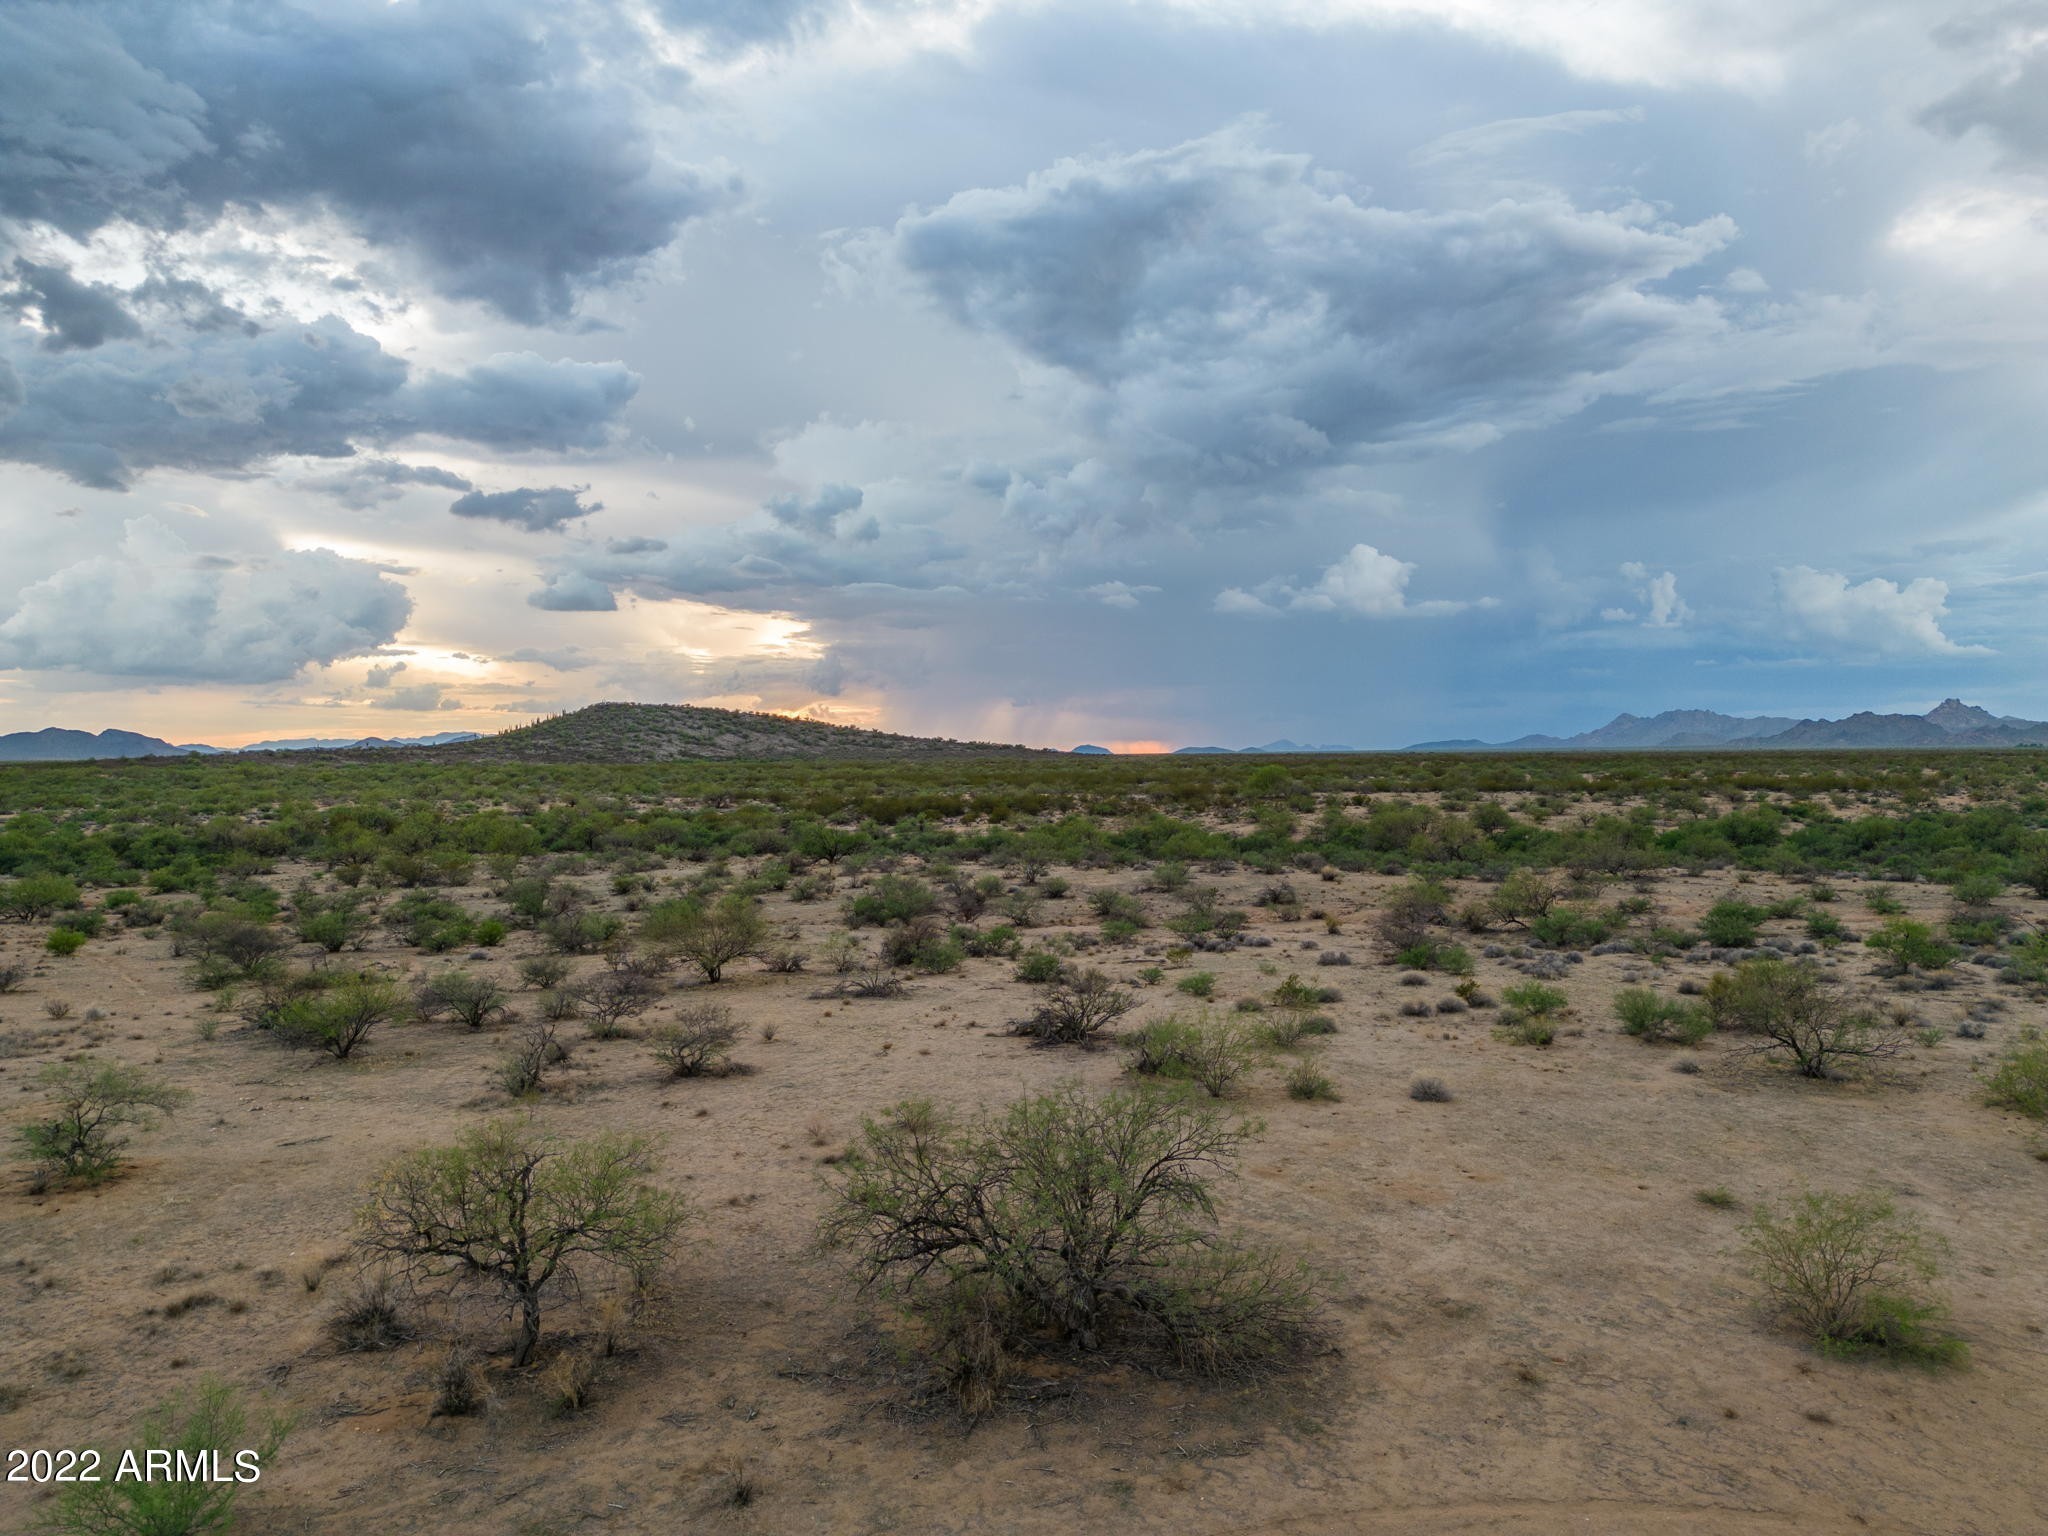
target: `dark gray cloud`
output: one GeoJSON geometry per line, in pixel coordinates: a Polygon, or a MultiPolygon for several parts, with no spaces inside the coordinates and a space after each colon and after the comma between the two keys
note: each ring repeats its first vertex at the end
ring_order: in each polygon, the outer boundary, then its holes
{"type": "Polygon", "coordinates": [[[1921,120],[1936,132],[1956,136],[1980,129],[1999,145],[2009,166],[2031,170],[2048,169],[2048,5],[2008,6],[1938,28],[1936,38],[1953,49],[1990,56],[1978,73],[1923,112],[1921,120]]]}
{"type": "Polygon", "coordinates": [[[616,556],[626,556],[658,552],[668,548],[667,542],[661,538],[633,537],[606,540],[605,549],[607,553],[616,556]]]}
{"type": "Polygon", "coordinates": [[[834,483],[827,485],[811,496],[781,495],[766,502],[766,510],[775,521],[786,527],[816,538],[828,538],[836,536],[839,518],[861,509],[864,492],[858,487],[834,483]]]}
{"type": "Polygon", "coordinates": [[[1600,395],[1648,388],[1639,366],[1669,348],[1694,349],[1728,328],[1726,317],[1698,298],[1663,294],[1658,284],[1718,252],[1736,233],[1729,219],[1670,224],[1641,204],[1583,210],[1559,194],[1498,199],[1483,206],[1405,211],[1362,203],[1314,169],[1310,157],[1267,149],[1255,128],[1240,125],[1170,149],[1063,161],[1013,187],[967,191],[867,242],[961,324],[993,334],[1079,383],[1092,430],[1119,443],[1123,461],[1155,473],[1252,484],[1399,445],[1467,446],[1572,413],[1600,395]]]}
{"type": "Polygon", "coordinates": [[[0,15],[0,212],[83,235],[118,217],[168,230],[209,221],[231,205],[337,214],[369,242],[413,257],[443,294],[478,300],[533,324],[568,314],[586,288],[617,279],[672,240],[685,222],[732,202],[733,178],[679,164],[647,132],[634,73],[658,75],[606,6],[448,0],[322,8],[231,0],[120,0],[89,7],[28,1],[0,15]]]}
{"type": "Polygon", "coordinates": [[[382,444],[419,436],[444,436],[497,448],[563,450],[601,445],[637,386],[637,377],[619,364],[552,363],[531,354],[502,354],[459,374],[432,373],[414,382],[409,365],[332,317],[309,325],[279,325],[253,337],[217,329],[155,339],[110,341],[89,352],[18,354],[23,397],[18,410],[0,422],[0,457],[50,468],[84,485],[120,489],[149,469],[167,466],[216,473],[241,473],[281,454],[348,459],[360,444],[382,444]]]}
{"type": "Polygon", "coordinates": [[[555,531],[567,523],[602,510],[603,502],[582,502],[582,495],[589,487],[521,488],[498,492],[471,491],[455,500],[448,509],[458,517],[498,521],[533,532],[555,531]]]}
{"type": "Polygon", "coordinates": [[[127,521],[120,542],[108,551],[73,561],[17,592],[0,592],[0,668],[71,671],[165,681],[262,683],[286,680],[306,667],[373,652],[394,639],[412,610],[408,592],[369,564],[323,550],[275,550],[239,560],[198,552],[158,518],[143,516],[127,521]]]}
{"type": "Polygon", "coordinates": [[[411,389],[405,402],[421,430],[508,450],[564,450],[601,447],[611,439],[614,418],[635,397],[640,377],[619,363],[552,362],[530,352],[497,354],[458,373],[433,373],[411,389]]]}
{"type": "Polygon", "coordinates": [[[140,336],[142,328],[124,304],[121,291],[109,285],[79,282],[66,267],[16,260],[13,271],[18,287],[0,294],[0,308],[10,308],[17,314],[33,313],[45,332],[40,345],[54,351],[94,348],[112,339],[140,336]]]}
{"type": "Polygon", "coordinates": [[[346,505],[360,510],[399,499],[409,486],[427,486],[460,491],[474,490],[472,482],[462,475],[434,465],[413,465],[389,458],[356,458],[335,472],[300,479],[297,484],[332,496],[346,505]]]}

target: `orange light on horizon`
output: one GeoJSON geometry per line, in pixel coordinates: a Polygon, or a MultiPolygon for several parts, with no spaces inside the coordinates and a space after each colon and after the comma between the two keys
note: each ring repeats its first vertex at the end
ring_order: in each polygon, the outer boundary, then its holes
{"type": "Polygon", "coordinates": [[[1114,740],[1101,743],[1110,751],[1118,755],[1150,755],[1170,753],[1174,750],[1172,745],[1163,741],[1149,740],[1119,741],[1114,740]]]}

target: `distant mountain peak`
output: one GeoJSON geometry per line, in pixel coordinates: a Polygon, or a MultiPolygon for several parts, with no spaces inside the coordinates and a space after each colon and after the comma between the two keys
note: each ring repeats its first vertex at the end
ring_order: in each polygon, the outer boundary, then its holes
{"type": "Polygon", "coordinates": [[[1948,697],[1923,716],[1860,711],[1839,719],[1728,716],[1711,710],[1670,709],[1647,719],[1623,712],[1603,726],[1570,737],[1528,736],[1497,744],[1461,741],[1420,743],[1406,750],[1541,751],[1708,750],[2048,746],[2048,723],[1995,715],[1978,706],[1948,697]]]}
{"type": "Polygon", "coordinates": [[[1969,705],[1953,697],[1945,699],[1926,714],[1925,719],[1945,730],[1956,732],[1995,728],[2001,724],[2000,719],[1979,706],[1969,705]]]}

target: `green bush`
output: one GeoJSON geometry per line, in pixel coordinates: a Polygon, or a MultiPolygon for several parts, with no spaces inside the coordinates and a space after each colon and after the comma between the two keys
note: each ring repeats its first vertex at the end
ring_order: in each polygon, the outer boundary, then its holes
{"type": "Polygon", "coordinates": [[[1881,1195],[1805,1193],[1781,1209],[1761,1204],[1743,1230],[1749,1268],[1772,1310],[1824,1352],[1838,1355],[1877,1354],[1929,1363],[1958,1363],[1967,1351],[1961,1341],[1940,1329],[1947,1308],[1921,1288],[1938,1277],[1943,1245],[1881,1195]]]}
{"type": "Polygon", "coordinates": [[[1532,936],[1546,944],[1565,949],[1583,949],[1606,941],[1615,932],[1615,926],[1606,915],[1580,907],[1558,906],[1533,919],[1528,925],[1532,936]]]}
{"type": "Polygon", "coordinates": [[[680,1196],[655,1187],[652,1140],[610,1131],[580,1141],[561,1138],[515,1120],[498,1120],[464,1133],[451,1145],[421,1149],[395,1160],[376,1180],[358,1216],[357,1252],[361,1258],[413,1281],[480,1286],[516,1313],[520,1329],[513,1366],[530,1364],[541,1333],[544,1310],[558,1294],[574,1295],[589,1268],[609,1269],[641,1284],[653,1279],[690,1212],[680,1196]]]}
{"type": "Polygon", "coordinates": [[[867,888],[850,899],[847,906],[847,922],[850,927],[883,926],[905,922],[935,912],[938,907],[938,896],[929,886],[913,878],[896,875],[882,875],[867,888]]]}
{"type": "Polygon", "coordinates": [[[1548,1017],[1564,1011],[1568,1004],[1568,997],[1562,990],[1539,982],[1530,981],[1506,987],[1502,994],[1504,1002],[1511,1008],[1536,1017],[1548,1017]]]}
{"type": "Polygon", "coordinates": [[[246,1484],[234,1479],[237,1473],[267,1474],[291,1426],[289,1419],[273,1416],[253,1425],[233,1388],[211,1377],[159,1404],[142,1421],[132,1441],[100,1448],[100,1482],[75,1484],[61,1490],[43,1518],[42,1528],[66,1536],[191,1536],[227,1530],[234,1524],[235,1501],[246,1484]],[[171,1478],[146,1476],[149,1451],[172,1452],[173,1464],[218,1466],[219,1477],[171,1478]]]}
{"type": "Polygon", "coordinates": [[[47,1063],[36,1080],[52,1097],[42,1116],[19,1131],[22,1154],[36,1165],[38,1179],[73,1178],[95,1183],[115,1171],[127,1141],[116,1133],[123,1126],[147,1128],[191,1098],[189,1091],[174,1087],[137,1067],[87,1056],[72,1061],[47,1063]]]}
{"type": "Polygon", "coordinates": [[[1303,1268],[1218,1231],[1212,1185],[1230,1170],[1257,1128],[1183,1095],[1117,1092],[1096,1098],[1071,1084],[973,1122],[956,1122],[927,1101],[908,1101],[869,1121],[841,1171],[824,1227],[828,1241],[849,1253],[865,1280],[892,1282],[908,1301],[943,1377],[971,1414],[989,1406],[1012,1357],[1050,1337],[1088,1354],[1114,1347],[1154,1349],[1185,1369],[1218,1372],[1286,1361],[1321,1335],[1314,1286],[1303,1268]]]}
{"type": "Polygon", "coordinates": [[[1647,1042],[1697,1045],[1712,1032],[1713,1023],[1703,1008],[1677,999],[1663,997],[1646,988],[1624,988],[1615,996],[1615,1010],[1624,1032],[1647,1042]]]}
{"type": "Polygon", "coordinates": [[[49,953],[59,956],[68,956],[77,952],[87,941],[87,935],[74,929],[58,928],[52,930],[45,938],[45,948],[49,953]]]}
{"type": "Polygon", "coordinates": [[[1938,939],[1925,924],[1899,917],[1887,921],[1865,939],[1865,946],[1889,959],[1893,972],[1901,974],[1915,969],[1936,970],[1947,967],[1959,953],[1955,946],[1938,939]]]}
{"type": "Polygon", "coordinates": [[[1985,1083],[1986,1102],[1996,1107],[2008,1108],[2037,1119],[2048,1118],[2048,1042],[2035,1038],[2022,1041],[2005,1052],[1985,1083]]]}
{"type": "Polygon", "coordinates": [[[1754,1052],[1788,1054],[1800,1076],[1827,1079],[1846,1067],[1890,1058],[1904,1050],[1908,1038],[1897,1024],[1845,999],[1815,965],[1774,959],[1748,961],[1709,980],[1704,1005],[1716,1029],[1754,1037],[1754,1052]]]}
{"type": "Polygon", "coordinates": [[[684,959],[696,966],[707,983],[720,982],[724,967],[738,959],[759,955],[770,942],[771,934],[757,902],[742,892],[731,892],[710,906],[694,897],[664,902],[650,908],[641,920],[640,940],[654,951],[684,959]]]}
{"type": "Polygon", "coordinates": [[[41,921],[58,909],[78,906],[81,898],[76,882],[66,877],[52,874],[35,874],[8,881],[0,881],[0,919],[20,922],[41,921]]]}
{"type": "Polygon", "coordinates": [[[1151,1021],[1131,1034],[1126,1043],[1128,1069],[1136,1074],[1192,1082],[1216,1098],[1230,1097],[1236,1091],[1244,1075],[1256,1065],[1261,1055],[1257,1037],[1242,1023],[1205,1016],[1190,1020],[1177,1015],[1151,1021]]]}
{"type": "Polygon", "coordinates": [[[280,1035],[322,1049],[338,1059],[347,1059],[367,1038],[376,1026],[402,1015],[408,1002],[396,982],[360,974],[320,991],[291,998],[279,1011],[273,1024],[280,1035]]]}
{"type": "Polygon", "coordinates": [[[1195,971],[1176,982],[1176,990],[1182,994],[1200,999],[1207,999],[1213,996],[1217,979],[1214,973],[1206,971],[1195,971]]]}
{"type": "Polygon", "coordinates": [[[1716,948],[1751,948],[1757,943],[1759,926],[1765,915],[1763,909],[1732,899],[1724,899],[1714,903],[1702,919],[1700,929],[1703,938],[1716,948]]]}
{"type": "Polygon", "coordinates": [[[1015,977],[1018,981],[1035,984],[1044,984],[1056,980],[1062,972],[1062,963],[1058,956],[1042,951],[1035,951],[1022,956],[1016,968],[1015,977]]]}

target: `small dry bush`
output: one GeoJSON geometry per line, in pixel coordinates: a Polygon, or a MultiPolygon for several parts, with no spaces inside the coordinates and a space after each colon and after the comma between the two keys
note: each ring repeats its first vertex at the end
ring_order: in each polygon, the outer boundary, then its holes
{"type": "Polygon", "coordinates": [[[739,1028],[731,1021],[730,1010],[720,1005],[703,1004],[681,1009],[675,1021],[654,1030],[651,1037],[654,1056],[671,1075],[678,1077],[721,1076],[737,1070],[729,1055],[739,1035],[739,1028]]]}

